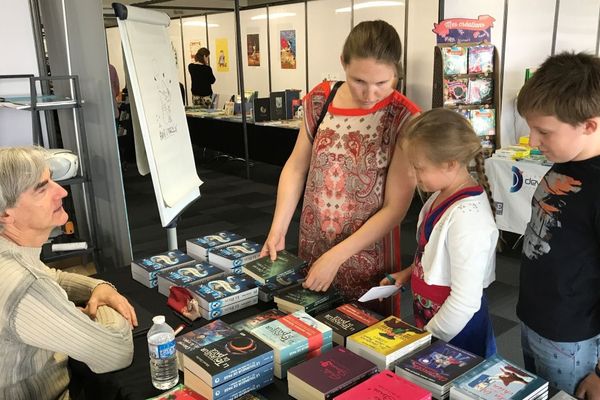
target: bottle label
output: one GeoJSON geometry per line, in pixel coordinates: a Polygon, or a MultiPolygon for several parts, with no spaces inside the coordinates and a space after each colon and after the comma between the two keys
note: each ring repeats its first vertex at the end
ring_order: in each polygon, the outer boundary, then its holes
{"type": "Polygon", "coordinates": [[[171,358],[175,355],[176,349],[175,344],[175,340],[158,345],[149,344],[149,350],[151,357],[161,359],[171,358]]]}

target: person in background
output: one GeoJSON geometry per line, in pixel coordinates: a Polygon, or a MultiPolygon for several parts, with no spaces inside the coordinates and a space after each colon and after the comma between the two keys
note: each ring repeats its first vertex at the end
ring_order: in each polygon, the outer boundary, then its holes
{"type": "MultiPolygon", "coordinates": [[[[276,206],[271,228],[261,253],[275,259],[277,251],[285,248],[285,238],[290,222],[303,191],[304,195],[300,224],[299,256],[309,262],[310,269],[304,285],[311,290],[324,291],[333,285],[348,301],[357,299],[371,287],[378,285],[381,275],[392,266],[385,264],[384,236],[400,223],[405,215],[413,196],[415,185],[404,150],[397,144],[405,125],[420,110],[417,106],[394,89],[402,74],[400,63],[402,54],[400,38],[394,28],[384,21],[365,21],[355,26],[345,41],[341,57],[346,79],[335,92],[333,82],[321,82],[303,100],[304,120],[294,148],[282,171],[279,182],[276,206]],[[322,121],[318,120],[328,98],[331,102],[322,121]]],[[[370,305],[379,309],[379,301],[370,305]]]]}
{"type": "Polygon", "coordinates": [[[208,49],[203,47],[198,50],[195,56],[195,63],[191,63],[187,66],[191,77],[192,85],[191,91],[192,93],[192,101],[194,106],[198,106],[204,108],[210,108],[212,105],[212,96],[213,92],[211,86],[216,80],[212,70],[209,64],[209,57],[210,53],[208,49]]]}
{"type": "Polygon", "coordinates": [[[118,105],[120,98],[121,92],[119,79],[118,74],[115,68],[112,64],[109,64],[109,72],[111,88],[113,105],[114,111],[114,115],[116,122],[116,126],[118,126],[119,116],[119,109],[118,105]]]}
{"type": "Polygon", "coordinates": [[[600,137],[600,58],[586,54],[562,53],[548,58],[522,88],[517,98],[517,110],[525,118],[530,130],[530,145],[537,148],[554,164],[541,180],[532,198],[532,215],[525,232],[521,260],[519,296],[516,315],[521,319],[522,348],[526,369],[548,380],[550,384],[582,399],[600,399],[600,137]]]}
{"type": "Polygon", "coordinates": [[[108,282],[50,268],[40,261],[41,246],[46,242],[52,229],[65,223],[68,217],[62,206],[66,191],[51,179],[44,149],[33,147],[0,148],[0,277],[0,380],[0,399],[68,399],[69,372],[67,366],[67,356],[87,364],[93,372],[102,373],[124,368],[131,363],[133,355],[132,329],[137,323],[135,311],[125,298],[108,282]]]}
{"type": "Polygon", "coordinates": [[[402,284],[410,280],[413,294],[413,306],[416,325],[429,331],[436,337],[483,357],[488,357],[496,352],[495,340],[484,290],[495,278],[495,251],[499,233],[493,217],[493,202],[485,173],[481,143],[468,120],[456,112],[445,109],[433,109],[421,115],[411,122],[407,129],[403,145],[415,172],[419,189],[432,194],[421,209],[417,230],[417,248],[414,261],[410,267],[381,280],[380,285],[402,284]],[[473,160],[476,167],[478,182],[473,179],[467,168],[473,160]]]}

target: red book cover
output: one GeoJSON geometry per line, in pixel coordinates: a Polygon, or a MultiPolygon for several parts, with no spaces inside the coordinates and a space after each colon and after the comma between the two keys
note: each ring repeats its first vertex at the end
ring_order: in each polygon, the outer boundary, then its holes
{"type": "Polygon", "coordinates": [[[415,384],[400,377],[388,370],[384,370],[351,389],[343,393],[339,396],[335,397],[336,400],[354,400],[356,399],[367,400],[432,400],[431,393],[415,384]]]}
{"type": "Polygon", "coordinates": [[[292,329],[308,339],[308,351],[310,352],[319,349],[323,346],[323,336],[321,332],[317,329],[311,326],[299,319],[293,314],[289,314],[279,319],[280,322],[289,328],[292,329]]]}
{"type": "Polygon", "coordinates": [[[172,389],[156,397],[147,400],[206,400],[206,398],[200,395],[182,384],[180,384],[172,389]]]}
{"type": "Polygon", "coordinates": [[[320,397],[329,398],[352,386],[377,372],[377,366],[373,363],[356,354],[351,352],[342,346],[338,346],[327,352],[291,368],[288,372],[288,381],[290,389],[290,393],[292,393],[292,387],[299,383],[304,390],[309,390],[320,397]]]}

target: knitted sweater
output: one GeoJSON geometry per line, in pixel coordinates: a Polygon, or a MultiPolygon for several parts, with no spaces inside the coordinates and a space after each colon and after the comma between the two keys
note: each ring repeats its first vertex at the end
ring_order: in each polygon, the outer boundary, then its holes
{"type": "Polygon", "coordinates": [[[131,330],[127,321],[114,310],[106,306],[99,307],[96,322],[76,308],[75,304],[85,304],[94,288],[103,281],[76,274],[51,269],[39,260],[41,248],[22,247],[0,236],[0,398],[16,400],[35,399],[68,399],[69,374],[67,368],[67,356],[86,363],[93,372],[102,373],[126,367],[130,364],[133,356],[133,346],[131,330]]]}

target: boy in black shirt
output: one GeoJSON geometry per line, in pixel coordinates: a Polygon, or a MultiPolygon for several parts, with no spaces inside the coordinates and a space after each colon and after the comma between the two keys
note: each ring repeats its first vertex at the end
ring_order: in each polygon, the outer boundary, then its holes
{"type": "Polygon", "coordinates": [[[532,215],[525,234],[522,257],[517,315],[522,320],[522,346],[526,368],[548,380],[553,385],[580,398],[600,399],[600,370],[598,366],[600,353],[600,59],[586,54],[563,53],[548,58],[519,92],[517,109],[525,119],[530,129],[530,145],[539,148],[549,160],[555,163],[541,181],[532,199],[532,215]]]}

